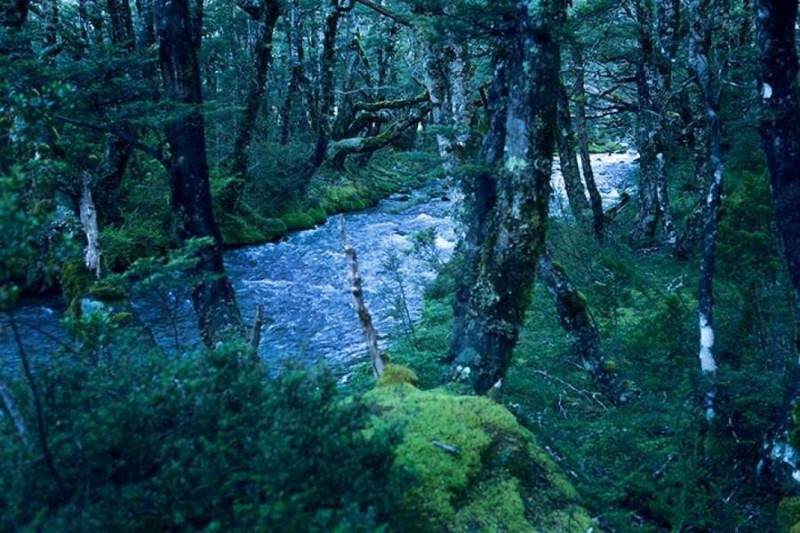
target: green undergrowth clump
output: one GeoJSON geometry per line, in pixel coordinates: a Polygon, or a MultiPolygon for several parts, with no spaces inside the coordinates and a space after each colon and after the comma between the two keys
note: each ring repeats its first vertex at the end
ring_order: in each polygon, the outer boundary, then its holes
{"type": "Polygon", "coordinates": [[[371,427],[378,430],[389,427],[401,427],[401,442],[394,447],[395,459],[392,474],[396,479],[410,478],[397,503],[391,524],[395,530],[440,531],[548,531],[585,532],[592,528],[593,521],[578,503],[577,494],[558,467],[538,443],[531,433],[519,425],[512,414],[487,398],[456,395],[441,389],[422,391],[407,383],[378,387],[366,395],[366,399],[373,401],[376,414],[371,427]]]}

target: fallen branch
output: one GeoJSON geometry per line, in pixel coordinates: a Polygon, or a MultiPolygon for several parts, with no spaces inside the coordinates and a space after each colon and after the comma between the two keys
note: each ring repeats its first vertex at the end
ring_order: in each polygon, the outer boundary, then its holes
{"type": "Polygon", "coordinates": [[[458,448],[435,440],[430,443],[434,446],[441,449],[449,454],[458,456],[461,452],[458,448]]]}

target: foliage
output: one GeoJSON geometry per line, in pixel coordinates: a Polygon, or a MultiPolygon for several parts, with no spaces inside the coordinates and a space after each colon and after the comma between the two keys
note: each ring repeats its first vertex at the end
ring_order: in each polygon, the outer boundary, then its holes
{"type": "MultiPolygon", "coordinates": [[[[331,377],[325,371],[284,368],[278,376],[269,377],[265,366],[253,363],[249,349],[235,344],[169,359],[118,338],[106,343],[104,356],[98,359],[84,342],[77,350],[59,352],[36,373],[45,403],[47,436],[68,497],[62,498],[38,457],[38,451],[16,443],[7,423],[1,426],[0,464],[3,469],[0,530],[31,528],[49,530],[275,530],[292,531],[325,530],[371,531],[389,518],[391,492],[386,479],[393,460],[388,431],[361,431],[367,426],[367,405],[358,399],[342,400],[331,377]]],[[[76,328],[86,339],[97,332],[86,313],[76,328]]],[[[98,310],[91,320],[107,323],[114,318],[98,310]]],[[[14,384],[14,390],[25,390],[22,384],[14,384]]]]}

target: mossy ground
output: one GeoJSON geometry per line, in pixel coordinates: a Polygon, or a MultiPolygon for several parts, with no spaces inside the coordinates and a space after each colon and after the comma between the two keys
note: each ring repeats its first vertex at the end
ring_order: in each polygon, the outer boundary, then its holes
{"type": "Polygon", "coordinates": [[[442,389],[422,391],[407,383],[380,386],[365,396],[375,403],[374,429],[401,428],[402,441],[395,448],[394,476],[401,482],[405,479],[409,484],[398,504],[395,527],[399,530],[434,531],[565,531],[584,532],[593,526],[589,515],[577,504],[577,494],[558,467],[537,442],[531,433],[519,425],[513,415],[503,407],[486,398],[456,395],[442,389]]]}

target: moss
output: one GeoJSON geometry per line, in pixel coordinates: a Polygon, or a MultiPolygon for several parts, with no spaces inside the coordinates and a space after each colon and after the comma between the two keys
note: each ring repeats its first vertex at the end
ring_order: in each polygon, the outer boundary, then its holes
{"type": "Polygon", "coordinates": [[[779,533],[787,533],[791,531],[793,532],[800,523],[800,497],[791,497],[789,498],[783,498],[780,502],[777,509],[777,520],[779,533]]]}
{"type": "Polygon", "coordinates": [[[301,211],[293,211],[285,214],[281,216],[281,219],[285,224],[289,230],[309,229],[314,227],[315,225],[314,217],[310,213],[301,211]]]}
{"type": "Polygon", "coordinates": [[[126,296],[125,292],[123,288],[107,280],[99,280],[88,288],[88,294],[98,300],[105,302],[114,302],[123,300],[126,296]]]}
{"type": "Polygon", "coordinates": [[[390,364],[386,366],[377,383],[377,386],[389,386],[407,383],[415,386],[418,384],[419,380],[415,372],[406,366],[395,364],[390,364]]]}
{"type": "Polygon", "coordinates": [[[513,415],[504,408],[483,397],[459,396],[441,390],[421,391],[408,384],[375,388],[367,396],[376,402],[379,415],[372,424],[377,429],[383,425],[402,428],[404,437],[396,449],[394,475],[398,480],[409,474],[414,479],[398,504],[396,528],[409,530],[452,531],[484,530],[491,531],[523,531],[546,530],[558,522],[561,531],[585,531],[591,522],[586,512],[575,503],[576,493],[558,468],[541,448],[531,433],[519,425],[513,415]]]}

